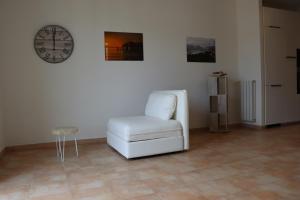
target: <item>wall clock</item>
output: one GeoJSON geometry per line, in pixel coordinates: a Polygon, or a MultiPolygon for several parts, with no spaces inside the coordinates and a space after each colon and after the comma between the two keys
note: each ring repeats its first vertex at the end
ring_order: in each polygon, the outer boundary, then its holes
{"type": "Polygon", "coordinates": [[[37,54],[40,58],[47,62],[52,63],[60,63],[64,61],[70,57],[73,51],[74,46],[74,42],[71,34],[64,28],[60,26],[56,25],[47,25],[39,30],[35,36],[34,41],[34,47],[37,54]]]}

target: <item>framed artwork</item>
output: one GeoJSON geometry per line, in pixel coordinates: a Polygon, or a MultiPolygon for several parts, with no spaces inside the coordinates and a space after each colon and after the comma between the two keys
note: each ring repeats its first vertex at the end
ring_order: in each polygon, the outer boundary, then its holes
{"type": "Polygon", "coordinates": [[[187,40],[187,62],[196,62],[215,63],[216,61],[216,56],[215,52],[216,46],[215,39],[208,38],[188,37],[187,40]]]}
{"type": "Polygon", "coordinates": [[[104,32],[105,42],[105,60],[108,61],[142,61],[144,60],[143,49],[143,34],[141,33],[136,33],[116,32],[104,32]]]}

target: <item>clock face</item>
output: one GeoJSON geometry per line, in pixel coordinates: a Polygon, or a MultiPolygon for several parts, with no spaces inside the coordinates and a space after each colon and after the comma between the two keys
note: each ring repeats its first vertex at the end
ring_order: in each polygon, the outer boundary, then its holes
{"type": "Polygon", "coordinates": [[[47,62],[52,63],[60,63],[64,61],[70,57],[73,51],[74,46],[74,42],[72,37],[70,33],[64,28],[60,26],[56,25],[49,25],[40,29],[37,33],[34,40],[34,47],[36,52],[40,58],[47,62]]]}

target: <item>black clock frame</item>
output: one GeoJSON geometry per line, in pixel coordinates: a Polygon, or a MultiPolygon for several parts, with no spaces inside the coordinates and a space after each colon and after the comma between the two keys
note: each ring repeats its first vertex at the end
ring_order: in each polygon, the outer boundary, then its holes
{"type": "Polygon", "coordinates": [[[38,30],[34,37],[34,42],[33,40],[34,46],[35,51],[39,58],[40,58],[48,63],[54,64],[58,64],[63,62],[67,60],[72,54],[74,49],[74,40],[70,32],[65,28],[59,25],[53,24],[48,25],[44,26],[38,30]],[[47,27],[51,26],[50,27],[52,26],[57,27],[64,30],[70,37],[72,42],[72,49],[71,47],[70,52],[67,57],[66,57],[60,61],[56,62],[52,62],[40,56],[40,53],[38,52],[38,48],[36,48],[36,39],[38,35],[40,32],[41,31],[47,27]]]}

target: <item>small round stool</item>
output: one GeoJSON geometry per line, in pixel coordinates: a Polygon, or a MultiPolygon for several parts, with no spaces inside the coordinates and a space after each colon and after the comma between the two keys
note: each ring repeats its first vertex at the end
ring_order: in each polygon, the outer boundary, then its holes
{"type": "Polygon", "coordinates": [[[76,135],[80,134],[79,133],[79,129],[76,127],[59,127],[52,130],[52,135],[55,135],[56,137],[56,143],[57,157],[61,157],[60,158],[63,163],[64,159],[64,155],[65,141],[65,137],[68,136],[73,135],[75,144],[77,158],[78,156],[78,151],[76,135]]]}

